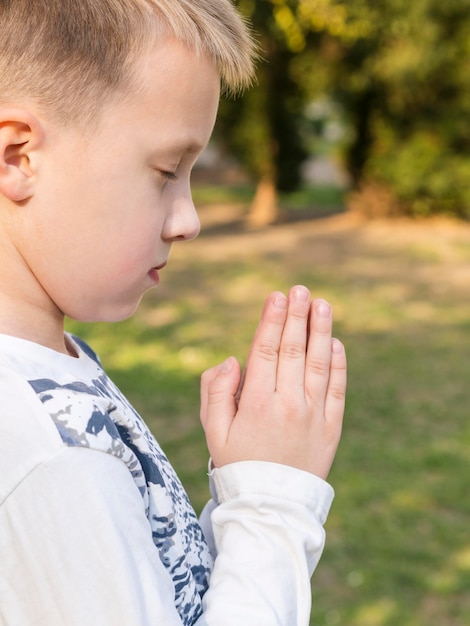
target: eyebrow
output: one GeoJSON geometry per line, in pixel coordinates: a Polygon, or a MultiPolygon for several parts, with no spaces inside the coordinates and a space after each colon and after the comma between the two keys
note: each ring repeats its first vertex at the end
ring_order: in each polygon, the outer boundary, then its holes
{"type": "Polygon", "coordinates": [[[200,142],[196,141],[191,141],[188,143],[179,145],[178,148],[183,152],[191,154],[198,153],[202,151],[206,146],[206,144],[201,144],[200,142]]]}

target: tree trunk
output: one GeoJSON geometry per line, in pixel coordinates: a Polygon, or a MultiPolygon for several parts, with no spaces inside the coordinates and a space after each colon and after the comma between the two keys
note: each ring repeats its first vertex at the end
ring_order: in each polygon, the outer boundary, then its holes
{"type": "Polygon", "coordinates": [[[277,202],[277,193],[274,181],[271,177],[264,177],[259,181],[247,218],[248,225],[255,228],[271,224],[277,221],[279,214],[279,210],[277,202]]]}

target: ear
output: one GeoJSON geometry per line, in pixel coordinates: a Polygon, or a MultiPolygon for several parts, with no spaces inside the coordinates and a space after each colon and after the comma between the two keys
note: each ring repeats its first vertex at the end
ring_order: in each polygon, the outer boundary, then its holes
{"type": "Polygon", "coordinates": [[[16,202],[24,201],[33,195],[35,177],[34,160],[34,153],[43,140],[43,132],[42,127],[38,119],[26,110],[18,108],[0,109],[0,192],[11,201],[16,202]]]}

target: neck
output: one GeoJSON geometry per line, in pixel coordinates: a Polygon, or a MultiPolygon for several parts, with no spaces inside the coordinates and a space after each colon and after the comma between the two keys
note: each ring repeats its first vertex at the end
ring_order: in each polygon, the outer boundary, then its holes
{"type": "Polygon", "coordinates": [[[64,332],[64,317],[60,314],[52,314],[29,303],[18,302],[9,298],[7,294],[0,292],[0,333],[24,339],[66,354],[71,354],[64,332]]]}
{"type": "Polygon", "coordinates": [[[62,353],[69,354],[64,335],[64,316],[47,295],[16,249],[7,236],[8,224],[3,224],[0,218],[0,224],[5,232],[3,238],[0,242],[0,333],[9,335],[34,342],[62,353]]]}

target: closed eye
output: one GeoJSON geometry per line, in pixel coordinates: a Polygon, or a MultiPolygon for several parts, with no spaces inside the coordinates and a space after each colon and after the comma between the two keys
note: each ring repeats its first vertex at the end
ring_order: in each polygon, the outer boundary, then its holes
{"type": "Polygon", "coordinates": [[[174,181],[178,179],[178,177],[174,172],[168,171],[160,170],[160,172],[165,179],[169,181],[174,181]]]}

